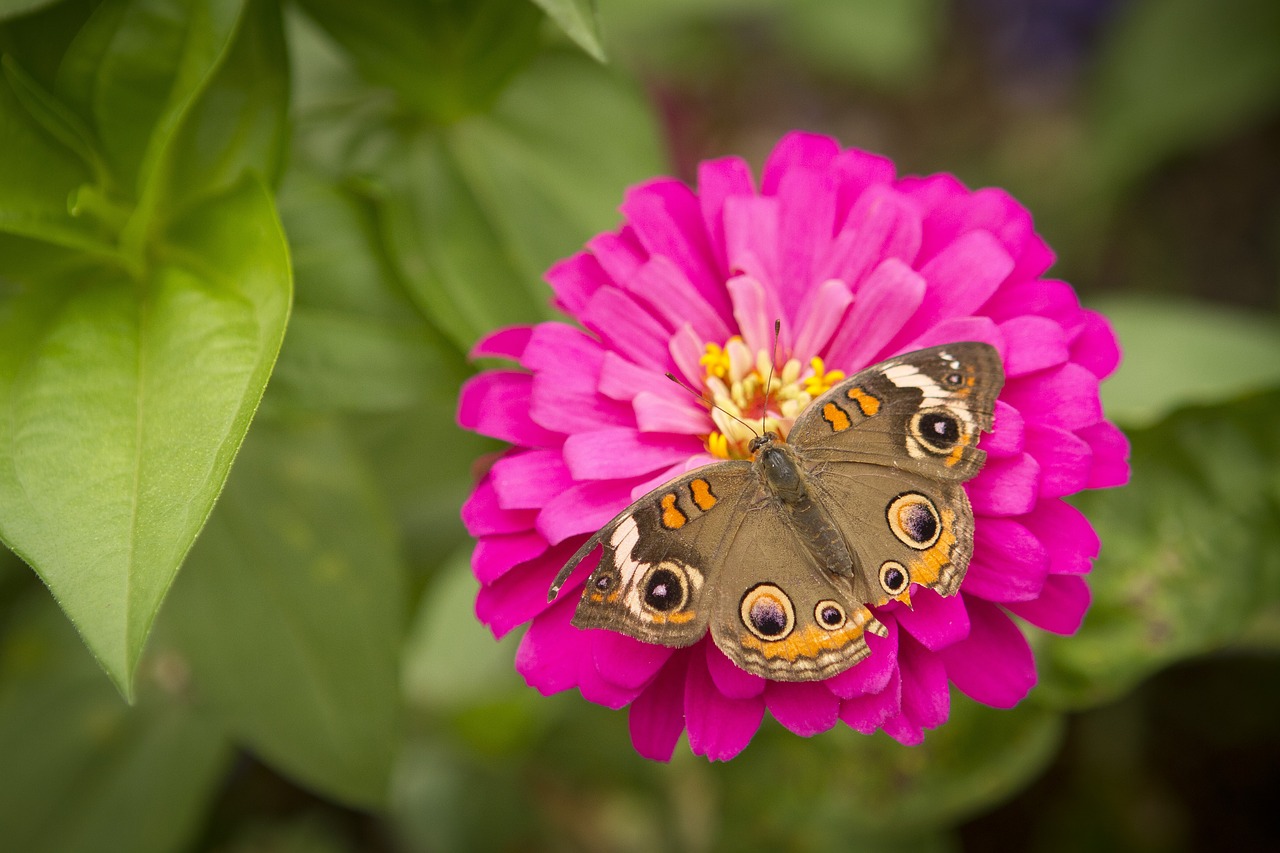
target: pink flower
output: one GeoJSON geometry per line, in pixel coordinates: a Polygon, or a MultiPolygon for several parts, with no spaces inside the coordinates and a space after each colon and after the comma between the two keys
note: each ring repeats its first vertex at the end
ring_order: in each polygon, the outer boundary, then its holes
{"type": "Polygon", "coordinates": [[[1084,489],[1122,485],[1128,478],[1126,438],[1102,415],[1097,386],[1119,361],[1118,345],[1105,318],[1080,306],[1069,284],[1041,277],[1054,259],[1023,208],[1000,189],[968,190],[952,175],[897,179],[892,162],[815,135],[793,133],[782,140],[766,162],[758,190],[745,162],[732,157],[701,164],[696,193],[678,180],[657,179],[629,190],[621,207],[626,222],[548,272],[557,306],[586,329],[558,322],[499,330],[477,343],[473,355],[512,359],[519,368],[483,372],[461,390],[459,423],[513,445],[484,476],[462,511],[476,545],[472,565],[481,585],[475,612],[499,637],[528,622],[515,666],[543,694],[577,687],[587,700],[629,710],[633,744],[646,757],[667,761],[684,730],[693,752],[723,761],[743,750],[768,712],[789,730],[807,737],[842,722],[864,733],[882,729],[904,744],[914,744],[949,714],[949,683],[979,702],[1006,708],[1018,703],[1037,681],[1032,651],[1011,615],[1044,630],[1067,635],[1077,630],[1091,598],[1084,578],[1100,545],[1089,522],[1062,498],[1084,489]],[[795,404],[771,415],[782,431],[806,402],[835,380],[895,354],[944,343],[985,340],[1001,352],[1008,380],[996,404],[994,429],[981,440],[989,461],[966,487],[975,513],[975,551],[959,595],[947,598],[918,587],[909,608],[896,601],[875,610],[888,635],[868,637],[871,657],[825,682],[771,682],[737,668],[707,638],[684,650],[647,644],[610,631],[576,629],[569,623],[594,557],[586,559],[554,602],[546,601],[549,583],[582,542],[638,497],[681,472],[743,451],[744,433],[663,376],[668,370],[730,409],[751,410],[751,375],[767,369],[775,317],[782,320],[777,379],[795,404]]]}

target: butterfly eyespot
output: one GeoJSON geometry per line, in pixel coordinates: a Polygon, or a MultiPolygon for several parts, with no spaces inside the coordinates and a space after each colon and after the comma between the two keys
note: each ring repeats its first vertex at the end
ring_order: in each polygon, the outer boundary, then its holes
{"type": "Polygon", "coordinates": [[[907,588],[909,581],[909,573],[903,565],[895,561],[886,561],[881,567],[879,575],[882,588],[891,595],[898,595],[907,588]]]}
{"type": "Polygon", "coordinates": [[[643,583],[643,602],[649,608],[658,612],[665,613],[680,609],[686,603],[688,596],[687,581],[682,573],[665,565],[660,565],[650,570],[643,583]]]}
{"type": "Polygon", "coordinates": [[[898,496],[887,506],[886,517],[891,530],[898,539],[915,550],[925,550],[933,546],[940,536],[942,527],[937,509],[929,498],[919,493],[909,492],[898,496]]]}
{"type": "Polygon", "coordinates": [[[747,591],[742,600],[740,610],[741,619],[750,632],[762,640],[769,641],[782,640],[791,633],[795,624],[794,608],[790,599],[780,588],[771,584],[760,584],[747,591]]]}
{"type": "Polygon", "coordinates": [[[845,624],[847,618],[843,607],[837,602],[830,600],[822,600],[815,606],[815,618],[818,623],[829,630],[837,630],[845,624]]]}
{"type": "Polygon", "coordinates": [[[964,376],[958,372],[952,372],[943,377],[943,384],[952,389],[958,388],[964,383],[964,376]]]}
{"type": "Polygon", "coordinates": [[[599,591],[606,592],[613,588],[615,584],[615,576],[606,574],[599,577],[593,582],[594,587],[599,591]]]}
{"type": "Polygon", "coordinates": [[[964,431],[958,418],[947,409],[930,409],[918,412],[912,417],[910,428],[913,437],[929,451],[940,454],[946,454],[962,439],[964,431]]]}

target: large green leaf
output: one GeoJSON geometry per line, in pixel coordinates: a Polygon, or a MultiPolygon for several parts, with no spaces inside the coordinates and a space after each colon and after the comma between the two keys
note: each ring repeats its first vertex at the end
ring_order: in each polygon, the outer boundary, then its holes
{"type": "Polygon", "coordinates": [[[1126,353],[1119,369],[1101,388],[1107,415],[1127,426],[1150,426],[1180,407],[1230,401],[1260,389],[1280,387],[1280,319],[1219,305],[1173,299],[1129,296],[1092,303],[1109,318],[1126,353]]]}
{"type": "Polygon", "coordinates": [[[1042,639],[1043,699],[1066,704],[1092,704],[1112,698],[1152,671],[1173,661],[1261,636],[1277,637],[1275,616],[1280,610],[1280,452],[1276,440],[1276,424],[1280,422],[1280,391],[1268,392],[1234,404],[1186,410],[1151,428],[1131,431],[1133,481],[1123,490],[1086,493],[1078,501],[1099,532],[1104,547],[1090,577],[1095,600],[1079,633],[1075,637],[1042,639]],[[1259,628],[1258,619],[1269,619],[1270,629],[1259,628]]]}
{"type": "Polygon", "coordinates": [[[269,197],[259,183],[246,182],[233,192],[204,204],[174,226],[148,277],[140,283],[108,269],[30,290],[0,306],[0,534],[42,577],[121,692],[130,697],[132,676],[156,611],[219,492],[265,386],[281,342],[289,308],[291,285],[287,249],[269,197]]]}
{"type": "Polygon", "coordinates": [[[255,425],[219,506],[191,555],[165,614],[166,633],[171,628],[191,669],[196,689],[222,716],[229,730],[279,770],[337,800],[375,808],[383,802],[399,733],[398,651],[403,630],[403,570],[393,527],[359,455],[333,421],[313,420],[287,425],[265,420],[255,425]]]}
{"type": "Polygon", "coordinates": [[[368,202],[295,165],[280,194],[281,215],[290,238],[297,293],[288,336],[273,377],[273,402],[313,410],[342,410],[360,412],[386,412],[410,409],[426,398],[452,401],[467,370],[460,353],[425,322],[387,264],[368,202]]]}
{"type": "Polygon", "coordinates": [[[395,0],[366,0],[358,5],[341,0],[301,0],[304,10],[350,53],[361,73],[372,83],[390,86],[407,106],[433,122],[448,123],[487,107],[512,77],[532,58],[538,49],[541,14],[528,0],[437,0],[427,3],[406,3],[395,0]]]}
{"type": "Polygon", "coordinates": [[[135,708],[124,706],[84,653],[74,634],[45,595],[33,590],[10,609],[0,643],[0,755],[0,848],[28,853],[118,850],[133,853],[162,853],[185,848],[197,831],[231,757],[228,741],[211,721],[191,707],[184,695],[187,685],[182,663],[170,657],[153,659],[140,686],[141,697],[135,708]]]}
{"type": "Polygon", "coordinates": [[[577,53],[546,53],[506,90],[491,112],[457,124],[443,132],[425,131],[403,135],[379,174],[385,190],[386,238],[419,304],[464,349],[481,334],[496,326],[528,322],[547,316],[550,292],[541,276],[552,262],[577,250],[593,233],[617,227],[623,188],[660,172],[663,159],[653,117],[633,86],[577,53]]]}

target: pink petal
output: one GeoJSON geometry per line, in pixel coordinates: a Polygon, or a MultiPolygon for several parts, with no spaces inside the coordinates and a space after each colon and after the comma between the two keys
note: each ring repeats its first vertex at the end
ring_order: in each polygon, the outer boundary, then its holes
{"type": "Polygon", "coordinates": [[[825,171],[840,152],[840,147],[835,140],[827,136],[800,131],[792,131],[782,138],[773,149],[766,160],[762,172],[761,195],[774,195],[779,193],[783,179],[790,172],[797,169],[811,169],[817,171],[825,171]]]}
{"type": "Polygon", "coordinates": [[[708,233],[718,270],[723,277],[727,277],[728,265],[723,214],[726,199],[733,196],[751,196],[755,194],[754,181],[750,168],[744,160],[735,156],[701,162],[698,169],[698,194],[704,224],[708,233]]]}
{"type": "Polygon", "coordinates": [[[990,455],[1007,457],[1021,454],[1024,446],[1025,434],[1025,425],[1022,417],[1018,410],[1001,400],[996,400],[994,409],[993,428],[992,432],[983,434],[979,446],[990,455]]]}
{"type": "Polygon", "coordinates": [[[835,278],[845,281],[855,293],[859,293],[866,276],[878,265],[891,260],[900,261],[909,268],[916,257],[920,242],[920,211],[913,202],[887,185],[873,185],[855,202],[840,230],[815,267],[815,279],[820,280],[835,278]]]}
{"type": "Polygon", "coordinates": [[[525,510],[505,510],[500,507],[495,489],[490,478],[486,477],[482,480],[464,503],[461,510],[461,518],[469,534],[477,538],[485,536],[518,532],[532,529],[536,516],[536,512],[525,510]]]}
{"type": "MultiPolygon", "coordinates": [[[[807,297],[814,279],[815,265],[819,252],[826,249],[835,231],[836,188],[833,177],[827,170],[825,162],[821,167],[800,167],[791,169],[781,177],[778,188],[779,210],[779,277],[777,281],[780,302],[785,307],[798,307],[807,297]]],[[[795,313],[789,313],[787,318],[794,321],[795,313]]]]}
{"type": "Polygon", "coordinates": [[[624,687],[603,676],[595,666],[590,654],[578,657],[577,686],[582,697],[588,701],[612,709],[617,710],[627,706],[637,698],[644,687],[624,687]]]}
{"type": "Polygon", "coordinates": [[[550,545],[535,531],[525,531],[518,533],[483,537],[478,540],[473,551],[471,563],[474,575],[482,583],[489,583],[506,573],[516,565],[532,560],[544,553],[550,545]]]}
{"type": "Polygon", "coordinates": [[[1029,600],[1040,594],[1049,570],[1049,555],[1043,544],[1025,525],[1011,519],[980,516],[976,519],[974,555],[962,586],[964,593],[1000,602],[1029,600]]]}
{"type": "Polygon", "coordinates": [[[627,428],[611,428],[573,434],[566,439],[563,450],[565,462],[572,477],[576,480],[606,480],[639,476],[673,464],[703,450],[700,440],[689,436],[643,433],[627,428]]]}
{"type": "Polygon", "coordinates": [[[662,432],[693,435],[708,434],[716,429],[707,410],[697,405],[691,394],[682,399],[672,399],[667,395],[660,396],[649,392],[642,392],[636,396],[634,403],[638,428],[643,432],[662,432]]]}
{"type": "Polygon", "coordinates": [[[761,281],[773,282],[777,279],[778,208],[777,199],[754,197],[734,197],[726,200],[724,218],[728,271],[731,275],[744,274],[761,281]]]}
{"type": "Polygon", "coordinates": [[[895,664],[889,681],[883,690],[846,699],[841,704],[840,719],[856,731],[869,735],[901,712],[902,685],[898,668],[895,664]]]}
{"type": "Polygon", "coordinates": [[[1013,267],[1013,261],[1001,245],[986,231],[976,231],[965,234],[943,249],[919,270],[927,283],[927,298],[899,336],[898,342],[909,341],[946,318],[973,314],[991,296],[1013,267]]]}
{"type": "Polygon", "coordinates": [[[570,537],[585,533],[595,533],[632,502],[631,495],[632,480],[595,480],[577,484],[562,492],[546,504],[538,516],[535,527],[551,544],[557,544],[570,537]]]}
{"type": "Polygon", "coordinates": [[[1007,345],[1004,368],[1007,376],[1014,377],[1057,366],[1067,361],[1069,357],[1067,342],[1062,327],[1052,320],[1042,317],[1028,315],[1010,319],[999,325],[1007,345]]]}
{"type": "Polygon", "coordinates": [[[945,319],[934,325],[910,342],[899,349],[902,353],[939,345],[973,341],[987,343],[1002,353],[1006,350],[1006,345],[1000,330],[991,319],[986,317],[966,316],[945,319]]]}
{"type": "Polygon", "coordinates": [[[929,650],[938,650],[963,639],[969,632],[969,622],[961,595],[942,597],[929,588],[918,587],[911,593],[911,606],[900,608],[895,614],[897,621],[908,634],[929,650]]]}
{"type": "Polygon", "coordinates": [[[1091,602],[1091,593],[1084,579],[1075,575],[1051,575],[1047,580],[1041,595],[1032,601],[1014,603],[1007,606],[1010,611],[1041,629],[1064,635],[1074,634],[1080,626],[1091,602]]]}
{"type": "Polygon", "coordinates": [[[663,256],[655,256],[639,269],[626,285],[628,291],[651,307],[653,315],[663,322],[670,331],[687,322],[699,336],[708,341],[724,341],[730,333],[726,320],[692,288],[690,283],[672,261],[663,256]]]}
{"type": "Polygon", "coordinates": [[[808,737],[829,730],[839,719],[840,701],[820,682],[798,682],[794,683],[770,682],[765,690],[765,699],[768,710],[780,724],[797,735],[808,737]]]}
{"type": "Polygon", "coordinates": [[[523,372],[495,370],[480,374],[466,381],[460,392],[457,418],[460,426],[487,436],[527,447],[555,447],[561,444],[564,437],[533,422],[529,415],[529,403],[532,393],[533,377],[523,372]]]}
{"type": "Polygon", "coordinates": [[[1092,463],[1092,451],[1088,443],[1070,432],[1054,427],[1034,424],[1027,428],[1026,441],[1026,451],[1035,457],[1040,467],[1039,495],[1044,498],[1060,497],[1077,492],[1086,487],[1092,463]]]}
{"type": "Polygon", "coordinates": [[[495,461],[490,470],[489,478],[497,497],[498,504],[505,509],[536,509],[574,483],[559,450],[537,449],[512,452],[495,461]]]}
{"type": "Polygon", "coordinates": [[[845,282],[835,279],[829,279],[818,286],[815,293],[800,302],[795,338],[792,353],[803,358],[807,354],[823,353],[854,298],[845,282]]]}
{"type": "Polygon", "coordinates": [[[552,431],[571,435],[576,432],[607,427],[632,428],[635,422],[632,406],[602,396],[592,387],[585,391],[580,383],[565,382],[566,374],[573,371],[540,372],[534,376],[529,412],[530,419],[538,425],[552,431]]]}
{"type": "Polygon", "coordinates": [[[619,686],[630,689],[639,689],[648,684],[670,659],[675,649],[657,644],[644,642],[611,630],[593,630],[588,633],[595,667],[603,678],[619,686]]]}
{"type": "Polygon", "coordinates": [[[1003,286],[989,299],[981,312],[1001,322],[1024,315],[1037,315],[1047,317],[1057,322],[1066,330],[1080,313],[1079,301],[1073,288],[1065,282],[1054,280],[1036,280],[1003,286]]]}
{"type": "Polygon", "coordinates": [[[671,259],[691,283],[695,291],[724,317],[729,316],[729,305],[721,284],[723,279],[703,225],[700,203],[692,191],[681,182],[670,179],[656,179],[627,190],[621,209],[641,243],[651,256],[662,255],[671,259]]]}
{"type": "Polygon", "coordinates": [[[596,258],[585,252],[581,252],[553,264],[544,277],[555,293],[554,304],[568,315],[578,316],[598,290],[613,283],[596,258]]]}
{"type": "MultiPolygon", "coordinates": [[[[555,604],[548,604],[547,595],[552,581],[561,568],[573,554],[581,540],[575,540],[572,547],[562,545],[551,549],[542,555],[519,565],[490,582],[481,586],[476,599],[475,611],[477,619],[500,638],[514,628],[545,612],[555,604]]],[[[582,584],[598,562],[598,558],[590,557],[578,567],[556,600],[555,605],[569,600],[575,608],[579,598],[582,584]]]]}
{"type": "Polygon", "coordinates": [[[947,721],[950,705],[947,669],[938,655],[908,638],[900,648],[901,696],[902,711],[911,721],[924,728],[933,728],[947,721]]]}
{"type": "Polygon", "coordinates": [[[554,373],[562,383],[585,393],[594,390],[598,375],[607,353],[601,342],[580,329],[561,322],[544,322],[534,327],[529,341],[521,357],[521,365],[534,373],[554,373]]]}
{"type": "Polygon", "coordinates": [[[600,233],[587,241],[587,247],[601,267],[613,282],[626,283],[646,261],[647,255],[630,226],[624,226],[618,233],[600,233]]]}
{"type": "Polygon", "coordinates": [[[1052,370],[1009,380],[1001,396],[1031,421],[1070,430],[1076,430],[1096,423],[1103,419],[1098,394],[1098,379],[1093,373],[1074,363],[1068,363],[1052,370]]]}
{"type": "Polygon", "coordinates": [[[765,708],[763,695],[749,698],[728,698],[717,689],[708,672],[705,655],[689,654],[685,688],[685,713],[691,751],[714,761],[729,760],[745,748],[761,723],[765,708]]]}
{"type": "MultiPolygon", "coordinates": [[[[852,667],[824,682],[829,690],[839,698],[848,699],[884,691],[897,671],[898,663],[898,626],[896,618],[890,618],[883,613],[877,613],[880,620],[885,626],[887,633],[884,638],[868,633],[865,638],[871,651],[870,655],[852,667]]],[[[898,611],[894,610],[895,617],[898,611]]]]}
{"type": "Polygon", "coordinates": [[[649,392],[660,395],[666,394],[675,399],[689,396],[662,373],[651,368],[639,366],[611,351],[605,354],[601,366],[596,390],[610,399],[631,402],[642,392],[649,392]]]}
{"type": "Polygon", "coordinates": [[[1071,342],[1071,359],[1089,370],[1100,379],[1104,379],[1112,374],[1122,358],[1120,345],[1108,320],[1096,312],[1087,309],[1081,312],[1083,316],[1083,326],[1071,342]]]}
{"type": "Polygon", "coordinates": [[[762,695],[768,682],[762,677],[745,671],[732,662],[712,643],[705,643],[706,663],[709,674],[718,691],[726,697],[744,699],[762,695]]]}
{"type": "Polygon", "coordinates": [[[468,355],[469,359],[488,357],[504,358],[518,360],[526,347],[532,334],[532,327],[526,325],[505,327],[493,331],[484,336],[473,346],[468,355]]]}
{"type": "Polygon", "coordinates": [[[923,742],[924,738],[923,727],[916,723],[907,713],[900,713],[887,719],[881,724],[884,732],[904,746],[916,746],[923,742]]]}
{"type": "Polygon", "coordinates": [[[1019,515],[1030,511],[1036,504],[1039,476],[1039,466],[1033,457],[1025,453],[1017,457],[989,457],[980,473],[965,486],[975,513],[985,515],[1006,516],[1019,515]]]}
{"type": "Polygon", "coordinates": [[[1112,423],[1104,420],[1078,431],[1077,435],[1089,444],[1091,451],[1091,459],[1092,465],[1088,475],[1087,488],[1105,488],[1123,485],[1129,481],[1130,471],[1128,460],[1130,449],[1128,439],[1121,430],[1112,423]]]}
{"type": "Polygon", "coordinates": [[[886,186],[892,184],[896,174],[894,163],[887,158],[857,149],[846,149],[839,154],[831,164],[830,169],[835,176],[839,190],[837,201],[836,223],[844,223],[855,203],[871,186],[878,185],[886,186]]]}
{"type": "Polygon", "coordinates": [[[1030,648],[1021,632],[998,606],[971,598],[966,601],[971,620],[971,631],[968,638],[940,652],[949,677],[961,691],[974,700],[995,707],[1010,708],[1024,698],[1036,681],[1035,663],[1030,648]]]}
{"type": "Polygon", "coordinates": [[[771,292],[760,282],[747,276],[735,276],[727,284],[734,306],[734,316],[743,339],[751,352],[772,352],[774,345],[774,325],[776,320],[783,320],[779,344],[784,351],[789,349],[788,327],[782,308],[777,299],[777,295],[771,292]]]}
{"type": "Polygon", "coordinates": [[[529,684],[545,696],[575,687],[578,682],[579,657],[587,653],[582,640],[583,632],[569,624],[576,602],[563,598],[541,615],[533,619],[518,647],[514,666],[529,684]]]}
{"type": "Polygon", "coordinates": [[[1092,559],[1097,556],[1100,546],[1100,541],[1088,520],[1079,510],[1059,499],[1051,499],[1038,502],[1034,512],[1019,520],[1044,544],[1050,558],[1050,572],[1054,574],[1083,574],[1090,571],[1092,559]]]}
{"type": "Polygon", "coordinates": [[[660,372],[669,369],[661,343],[669,339],[669,334],[656,319],[638,304],[634,298],[615,288],[603,288],[594,294],[580,315],[583,325],[597,334],[606,345],[637,364],[650,367],[660,372]]]}
{"type": "Polygon", "coordinates": [[[889,260],[879,265],[855,294],[854,301],[828,349],[826,358],[830,366],[852,372],[874,363],[905,322],[921,305],[926,290],[924,279],[901,261],[889,260]]]}
{"type": "Polygon", "coordinates": [[[669,351],[672,361],[676,366],[679,377],[695,388],[703,387],[705,371],[699,359],[706,353],[705,342],[700,339],[687,323],[673,335],[669,342],[669,351]]]}
{"type": "Polygon", "coordinates": [[[640,755],[651,760],[666,762],[670,760],[685,725],[684,708],[687,650],[676,653],[630,706],[629,725],[633,746],[640,755]]]}

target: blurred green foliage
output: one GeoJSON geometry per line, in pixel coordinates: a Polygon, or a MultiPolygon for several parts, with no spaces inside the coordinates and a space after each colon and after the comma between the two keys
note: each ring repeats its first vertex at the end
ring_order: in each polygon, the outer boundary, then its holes
{"type": "Polygon", "coordinates": [[[1280,465],[1274,441],[1280,416],[1280,168],[1280,14],[1269,0],[1083,2],[756,0],[480,0],[300,0],[13,0],[0,10],[0,539],[0,682],[0,849],[288,851],[534,849],[1196,849],[1227,833],[1243,848],[1275,835],[1264,796],[1280,765],[1275,652],[1280,643],[1280,465]],[[642,761],[629,748],[625,715],[526,688],[511,667],[515,637],[497,642],[470,616],[475,590],[457,509],[472,484],[472,461],[497,448],[453,425],[469,345],[487,328],[551,316],[542,271],[615,222],[624,187],[664,171],[689,178],[699,158],[741,152],[757,163],[781,133],[798,125],[892,155],[906,172],[951,170],[971,184],[1001,184],[1027,203],[1062,259],[1058,270],[1114,320],[1127,356],[1104,401],[1133,440],[1133,485],[1080,498],[1105,543],[1092,579],[1095,604],[1076,638],[1035,637],[1042,684],[1018,710],[997,712],[954,696],[952,720],[913,750],[839,728],[808,742],[767,723],[746,754],[712,766],[679,751],[669,766],[642,761]]]}

